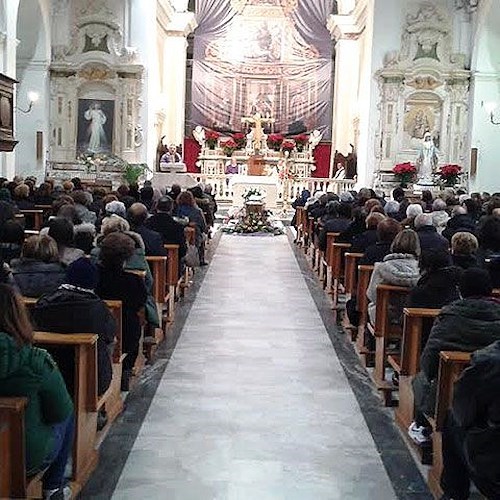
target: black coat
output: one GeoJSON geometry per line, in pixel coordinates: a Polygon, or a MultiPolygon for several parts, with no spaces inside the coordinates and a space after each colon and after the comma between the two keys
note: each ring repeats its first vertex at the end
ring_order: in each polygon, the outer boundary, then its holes
{"type": "MultiPolygon", "coordinates": [[[[112,366],[110,354],[110,348],[115,338],[116,326],[115,320],[105,303],[94,293],[79,289],[67,289],[61,286],[58,290],[41,298],[37,303],[33,311],[33,319],[38,329],[59,333],[91,333],[99,336],[97,345],[98,365],[98,394],[102,395],[109,387],[112,377],[112,366]]],[[[56,358],[71,395],[73,385],[74,361],[72,354],[62,351],[56,358]]]]}
{"type": "Polygon", "coordinates": [[[364,253],[369,246],[374,245],[377,241],[377,229],[368,229],[363,232],[355,236],[352,240],[352,248],[348,251],[355,253],[364,253]]]}
{"type": "Polygon", "coordinates": [[[442,234],[449,242],[455,233],[460,232],[467,232],[474,233],[476,229],[476,224],[470,216],[466,214],[460,214],[456,215],[449,220],[445,229],[443,230],[442,234]]]}
{"type": "Polygon", "coordinates": [[[22,258],[11,261],[11,266],[14,278],[21,294],[28,297],[40,297],[45,294],[53,292],[65,281],[65,269],[59,262],[49,263],[22,258]]]}
{"type": "Polygon", "coordinates": [[[146,227],[160,234],[163,239],[163,243],[168,244],[175,244],[179,245],[179,258],[181,259],[185,256],[187,249],[186,241],[184,231],[184,227],[173,219],[172,216],[166,213],[161,212],[147,219],[146,224],[145,222],[146,227]]]}
{"type": "Polygon", "coordinates": [[[385,256],[389,254],[392,242],[377,242],[369,246],[365,250],[363,258],[360,259],[360,265],[373,265],[378,262],[382,262],[384,260],[385,256]]]}
{"type": "Polygon", "coordinates": [[[446,305],[459,299],[458,283],[461,275],[461,269],[454,267],[447,267],[432,272],[423,274],[414,288],[410,292],[408,303],[408,307],[421,308],[432,308],[439,309],[446,305]]]}
{"type": "Polygon", "coordinates": [[[475,267],[478,267],[479,265],[476,255],[461,255],[453,254],[452,257],[453,265],[460,268],[464,270],[475,267]]]}
{"type": "Polygon", "coordinates": [[[416,405],[427,414],[432,414],[434,410],[436,393],[440,351],[454,351],[473,352],[483,348],[500,339],[500,302],[494,299],[476,298],[469,298],[456,301],[444,307],[435,321],[429,338],[422,353],[420,365],[422,369],[413,382],[415,401],[416,405]]]}
{"type": "Polygon", "coordinates": [[[137,233],[142,237],[145,247],[145,256],[166,256],[167,253],[163,245],[163,241],[162,237],[160,233],[154,230],[150,229],[144,225],[131,227],[131,230],[137,233]]]}
{"type": "Polygon", "coordinates": [[[327,238],[327,233],[341,233],[346,230],[350,223],[350,219],[335,217],[334,218],[330,218],[325,221],[322,229],[319,234],[319,249],[326,252],[327,238]]]}
{"type": "Polygon", "coordinates": [[[432,250],[449,250],[449,241],[445,238],[437,233],[436,227],[432,226],[423,226],[416,231],[419,238],[421,249],[422,252],[432,250]]]}
{"type": "Polygon", "coordinates": [[[497,341],[473,354],[471,364],[463,373],[455,385],[452,410],[455,421],[466,431],[465,448],[468,464],[474,475],[496,485],[498,498],[500,497],[500,387],[500,341],[497,341]]]}

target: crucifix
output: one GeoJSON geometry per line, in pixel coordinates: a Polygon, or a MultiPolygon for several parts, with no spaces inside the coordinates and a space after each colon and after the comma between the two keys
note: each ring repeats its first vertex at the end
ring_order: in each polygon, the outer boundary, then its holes
{"type": "Polygon", "coordinates": [[[247,117],[243,117],[241,121],[248,124],[253,125],[253,148],[256,150],[260,150],[262,145],[263,139],[267,138],[263,132],[263,124],[272,124],[276,121],[269,116],[262,117],[260,113],[258,112],[251,116],[247,117]]]}

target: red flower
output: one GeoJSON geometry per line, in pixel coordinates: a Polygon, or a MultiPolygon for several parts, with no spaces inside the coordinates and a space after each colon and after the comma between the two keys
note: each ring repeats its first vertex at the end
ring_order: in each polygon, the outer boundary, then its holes
{"type": "Polygon", "coordinates": [[[221,134],[215,131],[211,130],[206,130],[205,133],[205,137],[207,141],[211,140],[214,141],[218,140],[221,134]]]}
{"type": "Polygon", "coordinates": [[[442,178],[455,177],[456,177],[462,173],[462,169],[459,165],[453,164],[449,164],[442,166],[439,173],[442,178]]]}
{"type": "Polygon", "coordinates": [[[306,134],[301,134],[296,136],[292,139],[294,139],[296,144],[302,145],[306,145],[307,144],[309,140],[309,136],[306,134]]]}
{"type": "Polygon", "coordinates": [[[406,162],[406,163],[397,164],[392,170],[394,174],[399,175],[405,175],[416,174],[416,169],[415,165],[411,164],[410,162],[406,162]]]}
{"type": "Polygon", "coordinates": [[[270,134],[268,137],[268,141],[272,143],[277,143],[281,144],[283,142],[284,138],[285,137],[281,134],[276,133],[274,134],[270,134]]]}
{"type": "Polygon", "coordinates": [[[222,148],[235,149],[237,149],[237,145],[235,141],[231,138],[221,143],[222,148]]]}
{"type": "Polygon", "coordinates": [[[281,145],[281,146],[283,150],[292,150],[295,148],[295,144],[294,141],[287,139],[286,140],[285,139],[281,145]]]}

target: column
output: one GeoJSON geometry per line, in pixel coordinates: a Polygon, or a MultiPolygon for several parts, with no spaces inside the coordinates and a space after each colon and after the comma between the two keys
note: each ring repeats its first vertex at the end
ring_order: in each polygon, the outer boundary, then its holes
{"type": "Polygon", "coordinates": [[[165,115],[163,126],[163,134],[167,143],[182,144],[184,139],[186,94],[186,87],[187,37],[197,26],[194,14],[188,12],[178,13],[174,14],[170,23],[167,27],[166,34],[163,45],[163,86],[162,93],[165,97],[164,109],[165,115]]]}
{"type": "Polygon", "coordinates": [[[351,144],[355,144],[355,128],[354,123],[357,118],[358,111],[357,107],[360,61],[359,37],[362,30],[358,25],[353,15],[337,15],[330,18],[328,26],[333,38],[336,42],[335,49],[335,79],[333,105],[332,144],[332,167],[333,165],[335,149],[346,156],[351,150],[351,144]]]}

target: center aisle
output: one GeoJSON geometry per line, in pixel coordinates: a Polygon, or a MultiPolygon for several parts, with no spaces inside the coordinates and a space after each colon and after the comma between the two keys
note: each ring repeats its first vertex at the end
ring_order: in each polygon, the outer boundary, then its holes
{"type": "Polygon", "coordinates": [[[248,500],[285,499],[353,499],[390,500],[396,497],[374,443],[286,237],[245,237],[224,235],[220,243],[119,481],[113,499],[175,499],[190,500],[229,499],[248,500]]]}

